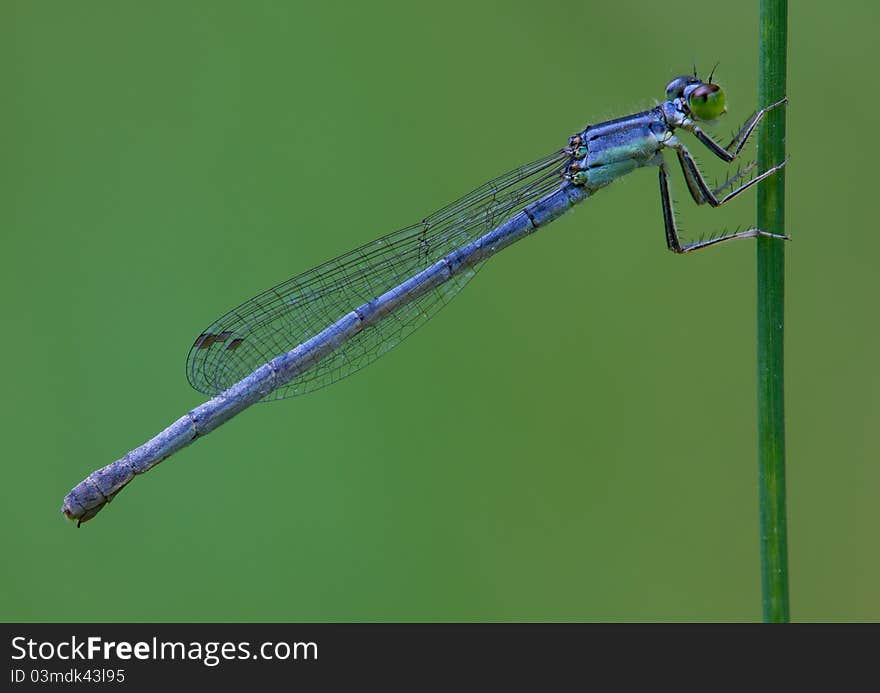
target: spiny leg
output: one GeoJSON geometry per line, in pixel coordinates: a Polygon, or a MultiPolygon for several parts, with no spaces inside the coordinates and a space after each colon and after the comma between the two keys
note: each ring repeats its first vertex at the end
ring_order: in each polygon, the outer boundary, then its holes
{"type": "Polygon", "coordinates": [[[783,168],[787,164],[787,159],[741,185],[722,197],[716,196],[740,176],[742,172],[714,190],[710,187],[700,171],[695,161],[684,144],[676,141],[674,139],[666,144],[675,150],[690,192],[695,202],[699,205],[707,203],[713,207],[718,207],[737,196],[744,191],[783,168]]]}
{"type": "Polygon", "coordinates": [[[678,234],[669,191],[667,167],[665,161],[660,161],[658,165],[659,169],[659,181],[662,209],[668,249],[678,254],[682,254],[705,248],[725,241],[763,236],[773,238],[788,240],[787,236],[769,233],[756,228],[750,228],[743,231],[730,234],[726,234],[713,238],[682,245],[678,234]]]}
{"type": "Polygon", "coordinates": [[[787,102],[787,97],[775,103],[758,110],[746,121],[727,146],[723,147],[697,125],[684,126],[693,133],[710,151],[723,160],[729,163],[735,159],[759,123],[767,113],[787,102]]]}
{"type": "Polygon", "coordinates": [[[714,188],[713,193],[717,196],[721,195],[722,192],[747,175],[756,168],[757,164],[754,160],[745,166],[737,170],[737,172],[723,183],[714,188]]]}

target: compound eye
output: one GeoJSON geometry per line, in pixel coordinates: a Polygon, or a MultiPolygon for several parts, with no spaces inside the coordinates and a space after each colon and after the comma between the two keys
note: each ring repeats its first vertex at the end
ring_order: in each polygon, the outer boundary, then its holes
{"type": "Polygon", "coordinates": [[[691,76],[681,76],[670,81],[666,88],[666,96],[667,100],[673,100],[682,97],[685,89],[688,85],[696,83],[698,80],[691,76]]]}
{"type": "Polygon", "coordinates": [[[716,119],[726,112],[726,96],[720,86],[713,84],[701,84],[687,95],[688,108],[696,119],[707,121],[711,121],[716,119]]]}

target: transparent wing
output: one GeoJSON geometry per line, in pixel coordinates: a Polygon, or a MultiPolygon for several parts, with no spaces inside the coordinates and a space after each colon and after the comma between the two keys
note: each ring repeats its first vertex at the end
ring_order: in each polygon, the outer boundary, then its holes
{"type": "MultiPolygon", "coordinates": [[[[259,294],[213,322],[196,339],[187,357],[187,377],[194,388],[209,395],[218,394],[269,360],[296,347],[355,308],[389,290],[439,260],[449,252],[493,228],[558,186],[569,154],[564,149],[498,177],[414,225],[390,233],[259,294]]],[[[476,272],[476,268],[448,281],[353,337],[309,370],[268,395],[265,400],[280,399],[316,390],[363,368],[404,339],[445,305],[476,272]]]]}

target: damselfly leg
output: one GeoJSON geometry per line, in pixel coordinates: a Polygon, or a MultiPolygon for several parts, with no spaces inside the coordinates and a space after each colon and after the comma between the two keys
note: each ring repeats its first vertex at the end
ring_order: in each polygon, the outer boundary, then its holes
{"type": "MultiPolygon", "coordinates": [[[[718,207],[733,199],[746,190],[779,171],[786,165],[787,159],[756,176],[722,196],[723,192],[755,167],[753,163],[713,190],[709,185],[686,146],[675,137],[671,137],[664,145],[675,150],[690,194],[697,205],[707,204],[713,207],[718,207]]],[[[669,192],[668,171],[666,164],[662,159],[659,163],[659,182],[667,245],[674,253],[686,253],[712,246],[722,242],[759,236],[788,240],[788,236],[770,233],[754,227],[734,233],[726,233],[710,238],[690,243],[682,244],[679,236],[669,192]]],[[[693,123],[683,124],[683,129],[689,130],[714,154],[726,162],[731,163],[740,152],[759,123],[768,112],[786,103],[788,99],[783,99],[778,102],[757,111],[746,121],[727,146],[723,147],[693,123]]]]}
{"type": "Polygon", "coordinates": [[[787,97],[782,100],[760,109],[748,118],[726,147],[723,147],[697,125],[691,122],[682,127],[691,132],[714,154],[728,163],[732,162],[740,152],[754,130],[766,114],[787,102],[787,97]]]}
{"type": "MultiPolygon", "coordinates": [[[[668,182],[668,170],[665,161],[660,161],[659,166],[659,183],[665,230],[668,248],[675,253],[688,253],[727,241],[762,236],[784,240],[789,240],[788,236],[770,233],[754,227],[739,232],[726,234],[690,243],[682,244],[678,232],[671,201],[668,182]]],[[[786,163],[782,163],[738,188],[719,200],[714,196],[707,186],[706,191],[716,203],[711,206],[718,206],[729,200],[746,188],[778,170],[786,163]]],[[[706,184],[701,175],[699,180],[706,184]]]]}

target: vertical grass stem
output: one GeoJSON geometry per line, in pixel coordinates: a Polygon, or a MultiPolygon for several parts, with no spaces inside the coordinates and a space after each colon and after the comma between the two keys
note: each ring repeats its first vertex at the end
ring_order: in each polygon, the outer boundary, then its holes
{"type": "MultiPolygon", "coordinates": [[[[784,375],[784,264],[786,243],[760,236],[757,241],[757,336],[760,539],[763,615],[764,622],[788,622],[789,614],[785,464],[784,375]]],[[[760,0],[759,105],[773,104],[786,95],[787,45],[787,0],[760,0]]],[[[784,234],[785,169],[758,185],[757,227],[767,231],[784,234]]],[[[785,159],[785,126],[786,106],[770,112],[761,125],[758,135],[758,162],[761,171],[785,159]]]]}

